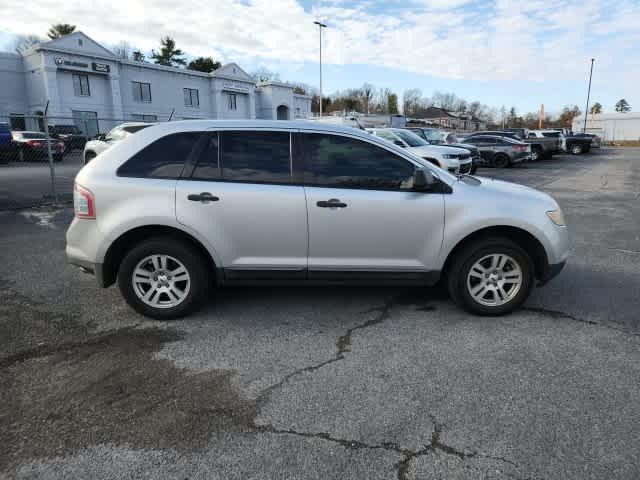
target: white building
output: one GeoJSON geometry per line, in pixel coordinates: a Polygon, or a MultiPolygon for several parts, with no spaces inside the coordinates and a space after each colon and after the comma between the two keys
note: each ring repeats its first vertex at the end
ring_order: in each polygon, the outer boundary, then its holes
{"type": "Polygon", "coordinates": [[[91,136],[125,120],[154,121],[158,120],[211,118],[218,119],[283,119],[306,118],[311,115],[311,96],[295,94],[292,85],[279,82],[257,83],[235,63],[226,64],[212,73],[207,73],[117,58],[113,53],[81,32],[76,32],[61,38],[37,44],[19,54],[0,53],[0,118],[10,117],[13,128],[35,128],[34,120],[20,116],[43,113],[48,101],[49,123],[74,123],[91,136]]]}
{"type": "MultiPolygon", "coordinates": [[[[619,141],[640,141],[640,113],[629,112],[627,113],[610,113],[604,114],[588,115],[587,120],[587,133],[591,133],[598,134],[603,140],[612,142],[619,141]]],[[[575,132],[582,132],[584,128],[584,116],[582,115],[573,119],[572,130],[575,132]]]]}

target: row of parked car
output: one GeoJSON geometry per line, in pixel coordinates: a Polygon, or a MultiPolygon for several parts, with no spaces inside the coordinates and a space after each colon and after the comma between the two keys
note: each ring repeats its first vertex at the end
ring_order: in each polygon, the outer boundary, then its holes
{"type": "Polygon", "coordinates": [[[40,161],[47,160],[50,145],[53,160],[59,162],[63,160],[65,153],[75,148],[83,148],[87,139],[76,125],[50,125],[48,138],[45,132],[25,130],[12,130],[9,124],[5,122],[0,122],[0,163],[6,163],[12,160],[24,162],[29,161],[40,161]]]}
{"type": "Polygon", "coordinates": [[[555,154],[566,152],[577,155],[589,152],[592,147],[600,147],[601,141],[597,135],[585,134],[573,134],[562,129],[532,130],[514,128],[497,131],[479,131],[461,135],[433,128],[421,127],[406,127],[404,128],[378,128],[366,129],[371,133],[408,149],[425,159],[452,173],[474,174],[479,166],[504,168],[523,161],[537,161],[550,158],[555,154]]]}

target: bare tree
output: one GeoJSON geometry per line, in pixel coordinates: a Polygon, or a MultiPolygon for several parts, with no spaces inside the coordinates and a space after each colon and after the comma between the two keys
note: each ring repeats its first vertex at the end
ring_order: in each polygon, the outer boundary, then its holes
{"type": "Polygon", "coordinates": [[[26,50],[32,46],[36,44],[41,42],[41,38],[34,34],[29,34],[27,35],[22,35],[18,36],[14,44],[14,48],[16,52],[20,53],[26,50]]]}
{"type": "Polygon", "coordinates": [[[419,108],[422,97],[422,93],[420,89],[415,88],[406,90],[403,94],[403,112],[405,116],[415,116],[419,108]]]}
{"type": "Polygon", "coordinates": [[[364,83],[360,89],[362,99],[364,106],[365,111],[368,115],[370,112],[370,104],[374,97],[375,90],[374,86],[368,83],[364,83]]]}
{"type": "Polygon", "coordinates": [[[133,50],[130,44],[126,41],[120,41],[117,45],[113,47],[112,51],[116,56],[118,58],[127,60],[131,59],[132,54],[133,50]]]}
{"type": "Polygon", "coordinates": [[[270,70],[265,67],[260,67],[251,74],[256,82],[280,81],[279,74],[270,70]]]}

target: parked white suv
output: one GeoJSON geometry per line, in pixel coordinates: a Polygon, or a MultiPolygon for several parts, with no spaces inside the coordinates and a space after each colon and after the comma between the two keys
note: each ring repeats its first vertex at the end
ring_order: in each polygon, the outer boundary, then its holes
{"type": "Polygon", "coordinates": [[[471,152],[465,149],[454,147],[439,145],[433,145],[417,135],[405,129],[393,128],[375,128],[366,130],[371,133],[410,151],[418,156],[443,169],[454,174],[466,174],[471,172],[472,168],[472,161],[471,152]]]}
{"type": "Polygon", "coordinates": [[[112,146],[116,143],[123,140],[133,133],[153,125],[153,123],[131,122],[126,122],[115,127],[106,134],[99,135],[96,139],[86,142],[84,149],[83,156],[84,164],[88,163],[98,155],[112,146]]]}
{"type": "Polygon", "coordinates": [[[560,271],[568,256],[568,237],[561,210],[551,196],[524,186],[483,178],[451,175],[403,148],[360,130],[301,121],[201,121],[162,123],[143,130],[114,145],[81,169],[76,178],[74,201],[75,217],[68,230],[66,251],[69,262],[95,274],[101,287],[117,282],[126,301],[140,313],[159,319],[180,317],[196,309],[207,298],[211,285],[292,283],[394,285],[430,285],[443,278],[453,299],[468,311],[484,315],[505,314],[525,301],[534,285],[544,283],[560,271]]]}

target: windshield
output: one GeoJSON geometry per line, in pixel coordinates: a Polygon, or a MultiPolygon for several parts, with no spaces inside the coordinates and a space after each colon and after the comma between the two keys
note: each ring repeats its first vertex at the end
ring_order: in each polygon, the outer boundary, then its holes
{"type": "Polygon", "coordinates": [[[394,130],[393,134],[395,134],[411,147],[418,147],[422,146],[429,145],[429,143],[413,133],[405,130],[394,130]]]}
{"type": "Polygon", "coordinates": [[[122,129],[127,132],[130,133],[134,133],[138,131],[148,127],[152,125],[150,124],[146,125],[138,125],[123,127],[122,129]]]}
{"type": "Polygon", "coordinates": [[[425,129],[423,131],[427,139],[430,143],[436,144],[440,144],[444,143],[443,135],[439,132],[436,130],[429,130],[425,129]]]}

